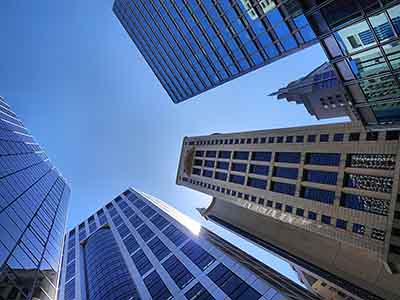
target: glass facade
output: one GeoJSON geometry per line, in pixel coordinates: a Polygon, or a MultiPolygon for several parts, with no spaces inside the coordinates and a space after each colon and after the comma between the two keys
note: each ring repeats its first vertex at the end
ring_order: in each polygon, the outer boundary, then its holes
{"type": "Polygon", "coordinates": [[[306,17],[328,55],[329,59],[346,88],[348,94],[352,100],[352,108],[358,117],[362,120],[364,124],[372,128],[382,126],[389,127],[400,123],[400,82],[399,63],[400,43],[399,39],[400,27],[400,6],[398,1],[382,0],[367,1],[363,0],[313,1],[307,0],[302,2],[306,17]]]}
{"type": "Polygon", "coordinates": [[[66,212],[70,191],[64,179],[52,165],[46,155],[11,109],[4,99],[0,97],[0,232],[0,299],[28,299],[53,300],[56,294],[59,264],[65,226],[66,212]]]}
{"type": "Polygon", "coordinates": [[[316,38],[307,21],[295,1],[267,1],[249,1],[229,0],[219,1],[202,1],[198,0],[188,1],[152,1],[115,0],[113,11],[152,69],[173,101],[178,103],[244,74],[263,66],[316,42],[316,38]]]}
{"type": "Polygon", "coordinates": [[[227,299],[266,300],[286,300],[290,299],[309,300],[317,300],[315,296],[261,263],[253,259],[237,248],[187,218],[166,204],[154,198],[130,189],[126,191],[68,233],[65,238],[64,255],[59,296],[60,300],[86,299],[90,300],[145,299],[227,299]],[[86,237],[78,234],[91,224],[100,224],[100,216],[106,218],[106,222],[86,237]],[[135,223],[130,222],[132,217],[136,219],[135,223]]]}

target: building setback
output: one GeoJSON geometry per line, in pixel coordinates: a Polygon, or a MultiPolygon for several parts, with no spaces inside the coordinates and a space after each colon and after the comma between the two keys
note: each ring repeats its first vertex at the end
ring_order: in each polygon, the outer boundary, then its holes
{"type": "Polygon", "coordinates": [[[73,300],[160,299],[215,299],[250,300],[254,299],[267,300],[318,300],[316,296],[245,253],[231,244],[209,231],[160,200],[131,188],[122,193],[68,233],[65,240],[59,300],[73,300]]]}
{"type": "Polygon", "coordinates": [[[186,1],[182,0],[154,1],[115,0],[113,11],[173,101],[178,103],[293,53],[315,43],[316,38],[296,1],[272,1],[268,0],[256,1],[241,0],[225,1],[186,1]]]}
{"type": "Polygon", "coordinates": [[[399,162],[399,131],[367,132],[360,127],[350,123],[267,130],[249,132],[192,137],[184,137],[176,183],[204,193],[214,197],[210,207],[201,210],[203,216],[224,226],[263,246],[294,264],[307,270],[335,286],[345,289],[362,299],[400,299],[400,278],[398,274],[400,261],[400,205],[398,194],[399,162]]]}
{"type": "Polygon", "coordinates": [[[51,300],[55,299],[60,259],[65,226],[66,212],[70,190],[64,179],[51,163],[43,150],[30,134],[6,102],[4,98],[0,97],[0,299],[30,299],[51,300]]]}

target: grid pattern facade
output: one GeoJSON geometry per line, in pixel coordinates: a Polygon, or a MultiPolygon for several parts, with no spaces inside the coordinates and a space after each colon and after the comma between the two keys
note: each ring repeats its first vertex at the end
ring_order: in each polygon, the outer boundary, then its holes
{"type": "MultiPolygon", "coordinates": [[[[232,299],[284,300],[289,299],[315,299],[313,295],[265,266],[261,268],[280,281],[279,285],[274,281],[268,282],[263,276],[253,272],[238,260],[224,252],[222,248],[211,242],[207,236],[211,235],[223,245],[227,242],[202,229],[197,236],[187,225],[193,222],[160,201],[131,189],[123,193],[67,234],[64,252],[59,300],[88,299],[91,278],[99,278],[104,289],[118,281],[133,281],[130,285],[136,287],[124,295],[125,299],[132,297],[136,299],[224,299],[228,296],[232,299]],[[120,252],[112,259],[124,258],[118,262],[122,276],[115,276],[105,268],[96,268],[87,258],[84,264],[80,256],[87,255],[91,241],[104,232],[108,234],[107,239],[113,240],[112,252],[120,252]],[[86,238],[79,240],[79,227],[87,232],[90,218],[96,229],[86,238]],[[181,222],[188,222],[185,226],[181,222]]],[[[109,264],[102,261],[104,255],[96,256],[96,249],[94,245],[91,260],[96,264],[109,264]]],[[[121,299],[114,295],[114,298],[104,296],[100,299],[121,299]]],[[[195,223],[196,231],[201,228],[195,223]]]]}
{"type": "Polygon", "coordinates": [[[255,69],[268,64],[282,57],[315,43],[316,38],[307,21],[295,1],[240,1],[236,0],[212,1],[188,1],[184,0],[174,1],[149,1],[115,0],[113,11],[152,69],[173,101],[178,103],[255,69]]]}
{"type": "Polygon", "coordinates": [[[346,0],[334,1],[329,0],[325,1],[301,1],[306,16],[311,26],[318,37],[330,61],[339,75],[352,99],[352,108],[364,124],[372,128],[378,128],[382,126],[389,126],[398,127],[400,116],[400,106],[399,93],[400,89],[399,70],[399,56],[400,10],[399,1],[381,0],[366,1],[362,0],[346,0]]]}
{"type": "Polygon", "coordinates": [[[399,166],[398,162],[399,138],[399,131],[375,132],[366,132],[360,127],[347,123],[330,125],[313,126],[231,134],[222,134],[207,136],[184,138],[177,178],[177,183],[210,195],[217,201],[225,201],[263,216],[333,241],[337,241],[354,249],[361,249],[382,263],[391,265],[394,272],[398,270],[399,225],[398,186],[399,166]]]}
{"type": "Polygon", "coordinates": [[[33,298],[43,300],[54,299],[56,293],[58,273],[63,241],[66,213],[70,190],[63,178],[52,165],[45,153],[35,141],[4,99],[0,97],[0,259],[0,299],[29,299],[33,298]]]}

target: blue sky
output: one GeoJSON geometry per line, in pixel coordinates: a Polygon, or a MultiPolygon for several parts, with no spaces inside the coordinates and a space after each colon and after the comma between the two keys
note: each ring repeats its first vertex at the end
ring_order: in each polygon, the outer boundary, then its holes
{"type": "MultiPolygon", "coordinates": [[[[221,132],[232,132],[323,123],[308,115],[304,107],[277,100],[267,95],[310,71],[326,60],[323,52],[318,45],[302,51],[178,105],[174,105],[112,12],[112,0],[29,1],[15,0],[0,2],[1,45],[0,50],[0,94],[5,97],[48,154],[53,162],[67,179],[72,189],[68,221],[68,228],[75,225],[130,185],[167,202],[198,221],[203,222],[195,208],[207,206],[211,199],[206,195],[175,185],[176,171],[183,137],[221,132]]],[[[210,223],[205,225],[241,247],[273,268],[295,280],[295,275],[286,264],[268,253],[210,223]]]]}

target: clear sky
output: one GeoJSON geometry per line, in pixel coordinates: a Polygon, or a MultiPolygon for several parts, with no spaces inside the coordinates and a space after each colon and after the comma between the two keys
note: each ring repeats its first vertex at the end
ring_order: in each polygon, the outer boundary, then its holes
{"type": "MultiPolygon", "coordinates": [[[[71,185],[72,190],[68,221],[68,227],[74,226],[130,185],[169,203],[184,213],[203,223],[195,208],[206,207],[211,200],[208,196],[174,185],[182,140],[184,136],[200,135],[218,132],[235,132],[323,123],[308,115],[304,107],[267,97],[269,93],[304,75],[327,59],[318,45],[302,51],[178,105],[172,102],[112,12],[112,0],[87,0],[49,1],[2,0],[0,4],[0,94],[5,97],[71,185]]],[[[287,264],[277,258],[211,223],[204,223],[210,228],[292,279],[297,278],[287,264]]]]}

